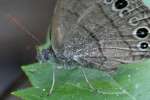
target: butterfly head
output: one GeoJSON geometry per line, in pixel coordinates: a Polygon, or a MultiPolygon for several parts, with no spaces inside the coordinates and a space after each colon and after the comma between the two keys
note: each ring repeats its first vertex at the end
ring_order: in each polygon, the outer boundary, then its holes
{"type": "Polygon", "coordinates": [[[53,48],[45,48],[47,49],[43,49],[37,53],[37,60],[40,62],[46,62],[54,59],[55,57],[55,55],[52,49],[53,48]]]}

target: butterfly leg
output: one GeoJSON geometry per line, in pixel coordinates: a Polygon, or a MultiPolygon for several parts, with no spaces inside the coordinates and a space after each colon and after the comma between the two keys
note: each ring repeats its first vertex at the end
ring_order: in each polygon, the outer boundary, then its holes
{"type": "Polygon", "coordinates": [[[76,61],[79,65],[80,63],[79,68],[81,70],[82,74],[84,77],[86,82],[90,88],[91,89],[95,91],[96,90],[93,85],[92,85],[88,79],[86,74],[84,70],[80,65],[83,65],[81,61],[79,56],[75,56],[74,55],[73,60],[76,61]]]}
{"type": "Polygon", "coordinates": [[[53,76],[52,80],[52,84],[50,89],[48,95],[51,95],[54,89],[55,81],[55,68],[53,66],[53,74],[52,78],[53,76]]]}
{"type": "Polygon", "coordinates": [[[84,77],[86,82],[91,89],[95,91],[96,90],[93,85],[92,85],[88,79],[86,74],[83,68],[81,66],[78,68],[80,68],[82,73],[84,77]]]}

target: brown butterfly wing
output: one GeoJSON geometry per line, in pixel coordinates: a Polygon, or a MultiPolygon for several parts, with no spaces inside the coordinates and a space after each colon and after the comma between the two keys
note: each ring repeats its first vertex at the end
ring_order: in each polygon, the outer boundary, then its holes
{"type": "MultiPolygon", "coordinates": [[[[94,67],[104,69],[111,69],[116,68],[117,65],[123,63],[127,63],[135,61],[141,59],[149,57],[150,56],[142,56],[145,55],[149,55],[149,52],[145,53],[140,51],[136,48],[136,44],[140,41],[134,38],[132,34],[135,29],[139,26],[144,25],[148,26],[148,22],[142,21],[138,25],[134,26],[130,25],[129,23],[129,19],[134,17],[134,16],[142,18],[144,16],[145,10],[146,8],[143,6],[135,11],[130,13],[130,15],[127,15],[123,17],[119,17],[120,12],[116,11],[112,11],[112,4],[110,5],[106,5],[103,0],[59,0],[56,7],[53,19],[53,26],[52,28],[53,32],[52,36],[53,48],[57,56],[58,55],[63,56],[69,59],[75,60],[79,63],[83,65],[87,65],[92,64],[94,67]]],[[[133,8],[139,6],[140,2],[143,2],[138,0],[130,0],[130,4],[129,7],[133,8]],[[137,2],[139,3],[134,3],[137,2]]],[[[146,10],[148,11],[146,14],[150,11],[146,10]]]]}

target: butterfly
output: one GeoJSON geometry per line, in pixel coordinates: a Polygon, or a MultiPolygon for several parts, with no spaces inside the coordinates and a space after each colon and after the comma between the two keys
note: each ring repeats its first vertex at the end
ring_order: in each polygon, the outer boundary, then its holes
{"type": "MultiPolygon", "coordinates": [[[[150,9],[146,6],[144,4],[142,0],[57,0],[57,2],[53,17],[51,28],[52,32],[50,37],[51,39],[51,46],[48,48],[42,50],[38,55],[38,60],[44,62],[52,59],[58,63],[60,63],[70,67],[74,64],[79,64],[86,81],[90,87],[90,88],[95,89],[92,85],[88,80],[84,71],[81,67],[86,67],[95,68],[100,70],[111,71],[117,69],[117,66],[121,64],[135,63],[135,62],[150,58],[150,9]]],[[[50,94],[52,93],[55,81],[55,73],[53,73],[53,83],[50,90],[50,94]]]]}

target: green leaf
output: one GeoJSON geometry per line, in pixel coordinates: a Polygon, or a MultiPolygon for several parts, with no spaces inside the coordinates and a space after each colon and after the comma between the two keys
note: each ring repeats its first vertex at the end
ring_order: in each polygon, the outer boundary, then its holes
{"type": "Polygon", "coordinates": [[[88,78],[91,83],[98,91],[96,92],[91,91],[84,79],[84,78],[80,69],[74,69],[70,70],[62,69],[57,69],[55,70],[56,76],[56,82],[54,90],[51,96],[47,96],[52,80],[52,67],[56,65],[53,63],[47,63],[39,64],[39,63],[26,66],[23,67],[23,69],[30,80],[33,86],[33,88],[28,89],[19,91],[14,93],[16,95],[21,97],[25,100],[79,100],[93,100],[91,99],[98,100],[149,100],[150,98],[150,85],[149,87],[150,82],[149,80],[150,72],[149,74],[150,68],[150,62],[148,59],[147,61],[141,62],[137,64],[135,64],[121,65],[117,71],[111,75],[105,72],[97,71],[99,70],[83,68],[86,73],[88,78]]]}

